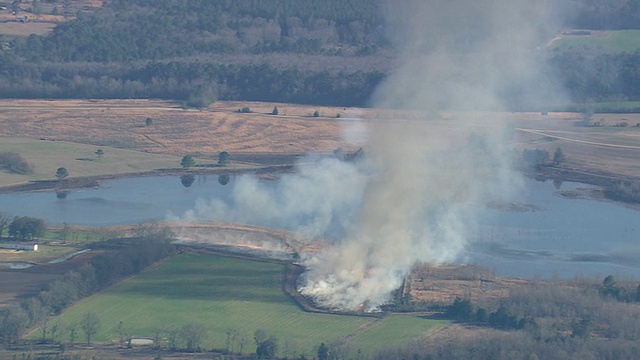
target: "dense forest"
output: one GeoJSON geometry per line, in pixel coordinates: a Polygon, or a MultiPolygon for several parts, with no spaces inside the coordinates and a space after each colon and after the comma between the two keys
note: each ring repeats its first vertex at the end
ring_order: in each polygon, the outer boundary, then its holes
{"type": "MultiPolygon", "coordinates": [[[[45,98],[159,98],[183,101],[206,94],[208,99],[276,101],[347,106],[365,104],[376,87],[391,71],[395,49],[389,35],[389,24],[385,18],[385,2],[381,0],[265,0],[261,1],[205,0],[109,0],[100,8],[80,10],[46,36],[0,37],[0,97],[45,98]]],[[[567,90],[571,101],[581,104],[602,101],[640,99],[640,53],[605,53],[573,49],[540,50],[535,56],[546,63],[546,74],[567,90]]],[[[556,3],[562,13],[569,14],[555,30],[570,28],[601,29],[640,29],[640,2],[633,0],[564,0],[556,3]]],[[[526,89],[536,84],[512,84],[502,92],[516,109],[546,106],[527,102],[526,89]]],[[[61,13],[70,0],[41,0],[37,12],[61,13]]],[[[36,5],[19,7],[23,12],[36,11],[36,5]]],[[[465,41],[473,41],[473,33],[465,41]]]]}

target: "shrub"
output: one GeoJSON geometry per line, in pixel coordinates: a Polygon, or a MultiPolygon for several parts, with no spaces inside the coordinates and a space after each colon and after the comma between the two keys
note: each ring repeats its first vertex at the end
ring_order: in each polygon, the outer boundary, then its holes
{"type": "Polygon", "coordinates": [[[5,168],[8,172],[18,174],[24,175],[32,172],[31,165],[25,160],[17,153],[13,152],[0,152],[0,168],[5,168]]]}

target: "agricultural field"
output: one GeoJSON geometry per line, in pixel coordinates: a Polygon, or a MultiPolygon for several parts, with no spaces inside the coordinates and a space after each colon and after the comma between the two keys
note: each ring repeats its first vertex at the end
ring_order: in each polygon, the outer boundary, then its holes
{"type": "MultiPolygon", "coordinates": [[[[99,342],[118,343],[118,323],[134,337],[153,338],[158,328],[174,329],[197,321],[208,329],[202,348],[226,350],[228,330],[236,331],[247,339],[243,352],[254,352],[253,333],[262,328],[279,339],[279,349],[281,356],[286,347],[289,354],[314,354],[319,343],[347,339],[351,350],[374,351],[383,345],[398,345],[416,338],[423,337],[444,327],[449,322],[399,315],[382,318],[312,313],[303,312],[282,290],[283,265],[278,264],[196,253],[184,253],[147,270],[138,276],[113,287],[105,292],[82,301],[52,321],[63,328],[79,323],[84,315],[91,312],[97,314],[100,319],[100,328],[94,339],[99,342]]],[[[239,343],[233,342],[229,345],[235,351],[239,351],[239,343]]],[[[65,342],[69,340],[66,333],[57,340],[65,342]]],[[[40,335],[35,330],[31,338],[36,338],[40,335]]],[[[167,346],[165,333],[162,346],[167,346]]]]}
{"type": "Polygon", "coordinates": [[[598,31],[577,31],[565,33],[553,39],[549,46],[550,50],[559,49],[568,49],[566,48],[610,52],[622,52],[633,53],[640,48],[640,30],[620,30],[598,31]]]}
{"type": "Polygon", "coordinates": [[[25,175],[10,173],[4,171],[0,172],[0,185],[14,185],[28,181],[47,180],[55,180],[56,169],[64,166],[72,177],[135,173],[150,171],[160,168],[178,168],[181,158],[177,156],[152,154],[111,147],[103,147],[60,141],[37,140],[18,138],[3,138],[0,144],[0,152],[16,152],[31,165],[33,172],[25,175]],[[104,153],[100,158],[95,153],[98,149],[102,149],[104,153]]]}

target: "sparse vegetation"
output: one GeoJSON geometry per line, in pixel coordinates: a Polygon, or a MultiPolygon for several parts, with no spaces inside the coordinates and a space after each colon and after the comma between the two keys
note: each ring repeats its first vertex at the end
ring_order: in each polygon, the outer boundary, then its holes
{"type": "Polygon", "coordinates": [[[550,155],[548,151],[544,149],[536,149],[530,150],[528,149],[523,151],[523,158],[525,163],[529,166],[539,166],[549,164],[550,160],[550,155]]]}
{"type": "Polygon", "coordinates": [[[563,148],[557,147],[554,153],[553,160],[553,164],[557,166],[562,164],[566,162],[566,157],[562,149],[563,148]]]}
{"type": "Polygon", "coordinates": [[[231,160],[231,156],[228,152],[224,151],[223,151],[219,153],[218,158],[219,159],[218,162],[219,165],[225,165],[229,164],[230,160],[231,160]]]}
{"type": "Polygon", "coordinates": [[[32,168],[30,164],[20,156],[20,154],[13,152],[8,152],[0,152],[0,168],[4,168],[6,171],[17,174],[27,174],[32,172],[32,168]]]}
{"type": "Polygon", "coordinates": [[[187,169],[191,167],[195,166],[196,163],[195,160],[192,155],[184,155],[182,159],[180,163],[180,164],[183,168],[187,169]]]}
{"type": "MultiPolygon", "coordinates": [[[[458,297],[445,308],[446,315],[456,321],[496,330],[475,331],[469,337],[453,335],[450,340],[426,342],[425,346],[408,346],[386,349],[378,353],[373,359],[397,359],[416,358],[443,359],[475,357],[482,358],[527,358],[532,354],[548,359],[574,359],[575,354],[597,358],[606,358],[612,354],[615,359],[635,359],[636,353],[635,344],[640,337],[639,309],[636,302],[640,300],[640,288],[637,282],[630,281],[620,282],[610,274],[601,281],[582,278],[571,280],[548,280],[525,282],[511,287],[501,296],[490,298],[485,297],[473,301],[468,298],[458,297]]],[[[433,303],[433,310],[440,311],[442,305],[433,303]]],[[[412,303],[423,309],[424,304],[412,303]]]]}
{"type": "Polygon", "coordinates": [[[619,182],[613,185],[612,187],[605,190],[605,195],[611,199],[627,202],[634,203],[640,203],[640,182],[636,181],[637,182],[619,182]]]}
{"type": "Polygon", "coordinates": [[[91,312],[84,315],[80,324],[80,327],[83,331],[86,337],[87,345],[92,345],[92,340],[94,336],[98,331],[100,322],[99,317],[94,313],[91,312]]]}
{"type": "Polygon", "coordinates": [[[59,167],[56,171],[55,175],[57,179],[61,180],[69,176],[69,174],[68,170],[64,167],[59,167]]]}

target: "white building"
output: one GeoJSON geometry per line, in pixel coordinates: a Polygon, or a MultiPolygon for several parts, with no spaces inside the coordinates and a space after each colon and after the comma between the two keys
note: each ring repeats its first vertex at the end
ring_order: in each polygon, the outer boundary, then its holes
{"type": "Polygon", "coordinates": [[[5,249],[23,250],[32,251],[37,251],[38,249],[38,244],[36,243],[19,243],[15,242],[17,243],[0,243],[0,248],[5,249]]]}

